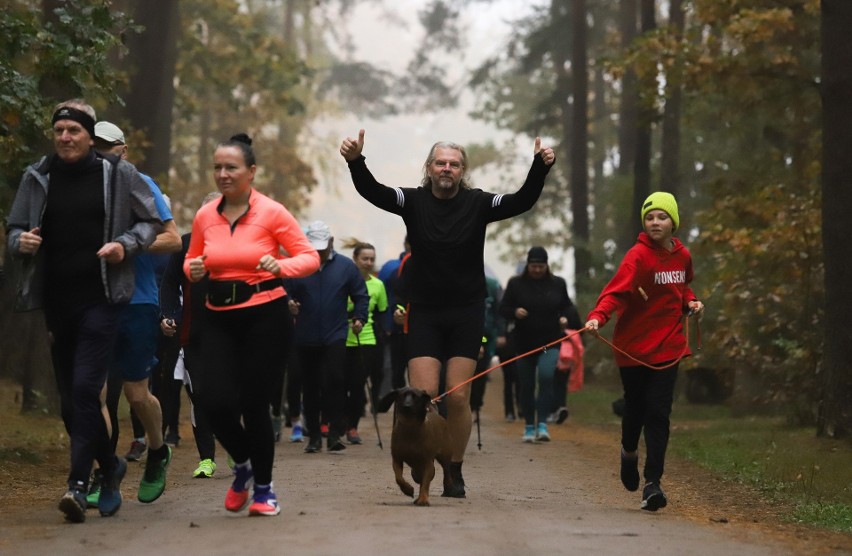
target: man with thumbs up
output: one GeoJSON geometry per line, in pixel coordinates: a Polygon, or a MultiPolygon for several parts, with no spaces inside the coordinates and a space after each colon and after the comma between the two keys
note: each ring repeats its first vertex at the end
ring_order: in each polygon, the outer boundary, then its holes
{"type": "MultiPolygon", "coordinates": [[[[348,164],[354,185],[360,195],[377,207],[400,216],[406,224],[411,253],[401,277],[409,304],[407,315],[408,334],[406,344],[410,384],[437,396],[441,367],[446,365],[447,391],[473,377],[483,332],[486,289],[483,254],[487,224],[521,214],[532,208],[540,196],[546,175],[555,161],[554,149],[541,146],[541,138],[536,138],[532,165],[523,186],[513,194],[497,194],[471,188],[468,175],[469,168],[465,148],[455,143],[442,141],[433,145],[424,164],[421,185],[416,188],[389,187],[379,183],[367,168],[363,154],[365,131],[361,129],[357,139],[345,138],[339,151],[348,164]]],[[[454,484],[443,492],[443,496],[465,498],[462,464],[471,430],[470,383],[446,396],[448,419],[453,445],[451,472],[454,484]]]]}

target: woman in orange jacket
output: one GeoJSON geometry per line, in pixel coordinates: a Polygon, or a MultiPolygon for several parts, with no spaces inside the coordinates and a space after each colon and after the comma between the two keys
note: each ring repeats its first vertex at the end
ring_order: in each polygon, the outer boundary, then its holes
{"type": "Polygon", "coordinates": [[[225,498],[226,510],[238,512],[249,503],[248,486],[254,480],[253,502],[248,515],[277,515],[280,511],[272,486],[272,465],[274,453],[274,438],[269,411],[272,387],[292,338],[292,323],[287,306],[282,278],[308,276],[319,268],[319,255],[309,243],[295,218],[280,204],[254,189],[252,183],[257,168],[249,137],[241,133],[218,145],[214,155],[214,177],[222,196],[221,202],[204,204],[194,219],[190,243],[184,263],[184,272],[193,283],[209,276],[205,315],[201,339],[203,373],[194,378],[200,407],[205,411],[214,434],[235,461],[235,478],[225,498]],[[282,248],[289,256],[281,255],[282,248]]]}

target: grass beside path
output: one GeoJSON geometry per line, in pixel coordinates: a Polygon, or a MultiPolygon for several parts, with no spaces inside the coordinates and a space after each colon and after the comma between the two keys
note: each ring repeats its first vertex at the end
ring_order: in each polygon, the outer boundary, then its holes
{"type": "MultiPolygon", "coordinates": [[[[672,429],[668,453],[672,456],[687,459],[719,475],[725,480],[743,483],[755,488],[771,501],[784,502],[794,510],[792,514],[784,516],[787,520],[852,534],[852,442],[816,438],[814,428],[790,427],[781,418],[759,417],[733,418],[726,406],[693,405],[683,400],[675,402],[671,419],[672,429]]],[[[612,413],[612,401],[620,396],[619,392],[588,385],[583,391],[569,395],[571,418],[582,424],[619,428],[621,420],[612,413]]]]}

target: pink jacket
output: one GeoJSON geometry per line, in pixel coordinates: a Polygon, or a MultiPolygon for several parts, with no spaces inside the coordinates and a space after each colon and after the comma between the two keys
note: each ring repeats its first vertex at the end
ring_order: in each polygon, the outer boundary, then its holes
{"type": "MultiPolygon", "coordinates": [[[[283,205],[252,189],[249,198],[249,208],[232,226],[221,213],[224,197],[219,203],[207,203],[198,211],[193,222],[191,239],[183,267],[184,273],[189,277],[189,261],[202,255],[206,255],[205,263],[211,280],[241,280],[251,285],[277,277],[264,270],[257,270],[260,259],[267,254],[277,258],[281,272],[279,278],[302,277],[310,275],[319,268],[319,257],[316,250],[309,243],[297,221],[283,205]],[[289,256],[283,256],[280,251],[282,246],[289,256]]],[[[285,296],[284,287],[256,293],[246,303],[225,307],[206,306],[214,310],[226,310],[257,305],[285,296]]]]}

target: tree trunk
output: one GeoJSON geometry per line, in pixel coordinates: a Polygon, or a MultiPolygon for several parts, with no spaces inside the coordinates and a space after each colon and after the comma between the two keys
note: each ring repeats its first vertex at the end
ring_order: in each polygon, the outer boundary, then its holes
{"type": "Polygon", "coordinates": [[[174,100],[174,83],[177,55],[177,42],[180,28],[178,6],[178,0],[158,0],[155,10],[150,3],[138,2],[134,17],[135,22],[146,27],[141,34],[132,33],[128,35],[129,65],[132,69],[129,92],[127,96],[127,116],[133,128],[146,131],[147,143],[139,146],[130,145],[145,160],[140,166],[161,185],[167,184],[170,165],[172,114],[174,100]]]}
{"type": "MultiPolygon", "coordinates": [[[[594,64],[593,93],[593,120],[591,140],[595,148],[592,155],[593,163],[593,178],[591,190],[597,195],[603,188],[605,183],[604,174],[604,168],[607,155],[605,134],[606,126],[606,120],[608,116],[605,98],[606,94],[606,83],[604,77],[604,72],[601,64],[594,64]]],[[[597,209],[595,212],[597,221],[597,209]]]]}
{"type": "Polygon", "coordinates": [[[849,155],[852,150],[852,99],[852,35],[848,33],[852,20],[852,3],[847,0],[825,0],[821,3],[822,17],[822,80],[823,120],[822,203],[822,224],[825,273],[825,327],[824,360],[822,376],[822,398],[818,409],[818,436],[845,438],[852,436],[852,321],[848,316],[852,307],[848,293],[848,286],[852,281],[852,261],[849,256],[852,245],[852,219],[848,218],[852,210],[852,159],[849,155]]]}
{"type": "Polygon", "coordinates": [[[7,253],[4,262],[5,285],[0,290],[0,377],[12,379],[23,387],[23,397],[21,411],[26,411],[46,409],[52,412],[58,412],[59,401],[50,354],[50,346],[43,313],[39,311],[16,313],[12,311],[14,305],[16,286],[19,279],[19,266],[7,253]]]}
{"type": "Polygon", "coordinates": [[[589,288],[591,257],[589,246],[589,223],[588,208],[589,202],[588,179],[588,76],[586,0],[572,0],[571,7],[572,42],[571,55],[573,110],[571,128],[570,159],[572,227],[574,242],[576,288],[578,292],[586,293],[589,288]]]}
{"type": "MultiPolygon", "coordinates": [[[[630,174],[634,165],[636,152],[635,135],[637,116],[636,85],[636,75],[633,69],[628,67],[622,77],[622,85],[618,132],[619,154],[618,174],[626,176],[630,174]]],[[[637,35],[637,0],[620,0],[620,29],[622,53],[626,52],[637,35]]]]}
{"type": "MultiPolygon", "coordinates": [[[[678,198],[680,181],[680,120],[682,101],[682,89],[680,71],[681,64],[677,61],[673,67],[673,71],[666,75],[666,99],[662,125],[660,184],[660,190],[669,192],[678,198]]],[[[670,0],[670,8],[669,25],[678,39],[682,37],[684,26],[684,14],[682,6],[682,0],[670,0]]]]}
{"type": "MultiPolygon", "coordinates": [[[[656,114],[653,104],[649,101],[640,104],[639,116],[637,124],[636,143],[636,158],[634,166],[634,191],[631,215],[629,219],[632,237],[625,247],[633,243],[636,233],[642,229],[640,218],[641,204],[650,193],[651,179],[651,147],[652,139],[651,135],[652,127],[656,114]]],[[[641,0],[641,27],[643,34],[648,33],[656,28],[655,15],[655,0],[641,0]]],[[[651,87],[656,85],[656,80],[652,76],[644,86],[651,87]]]]}

